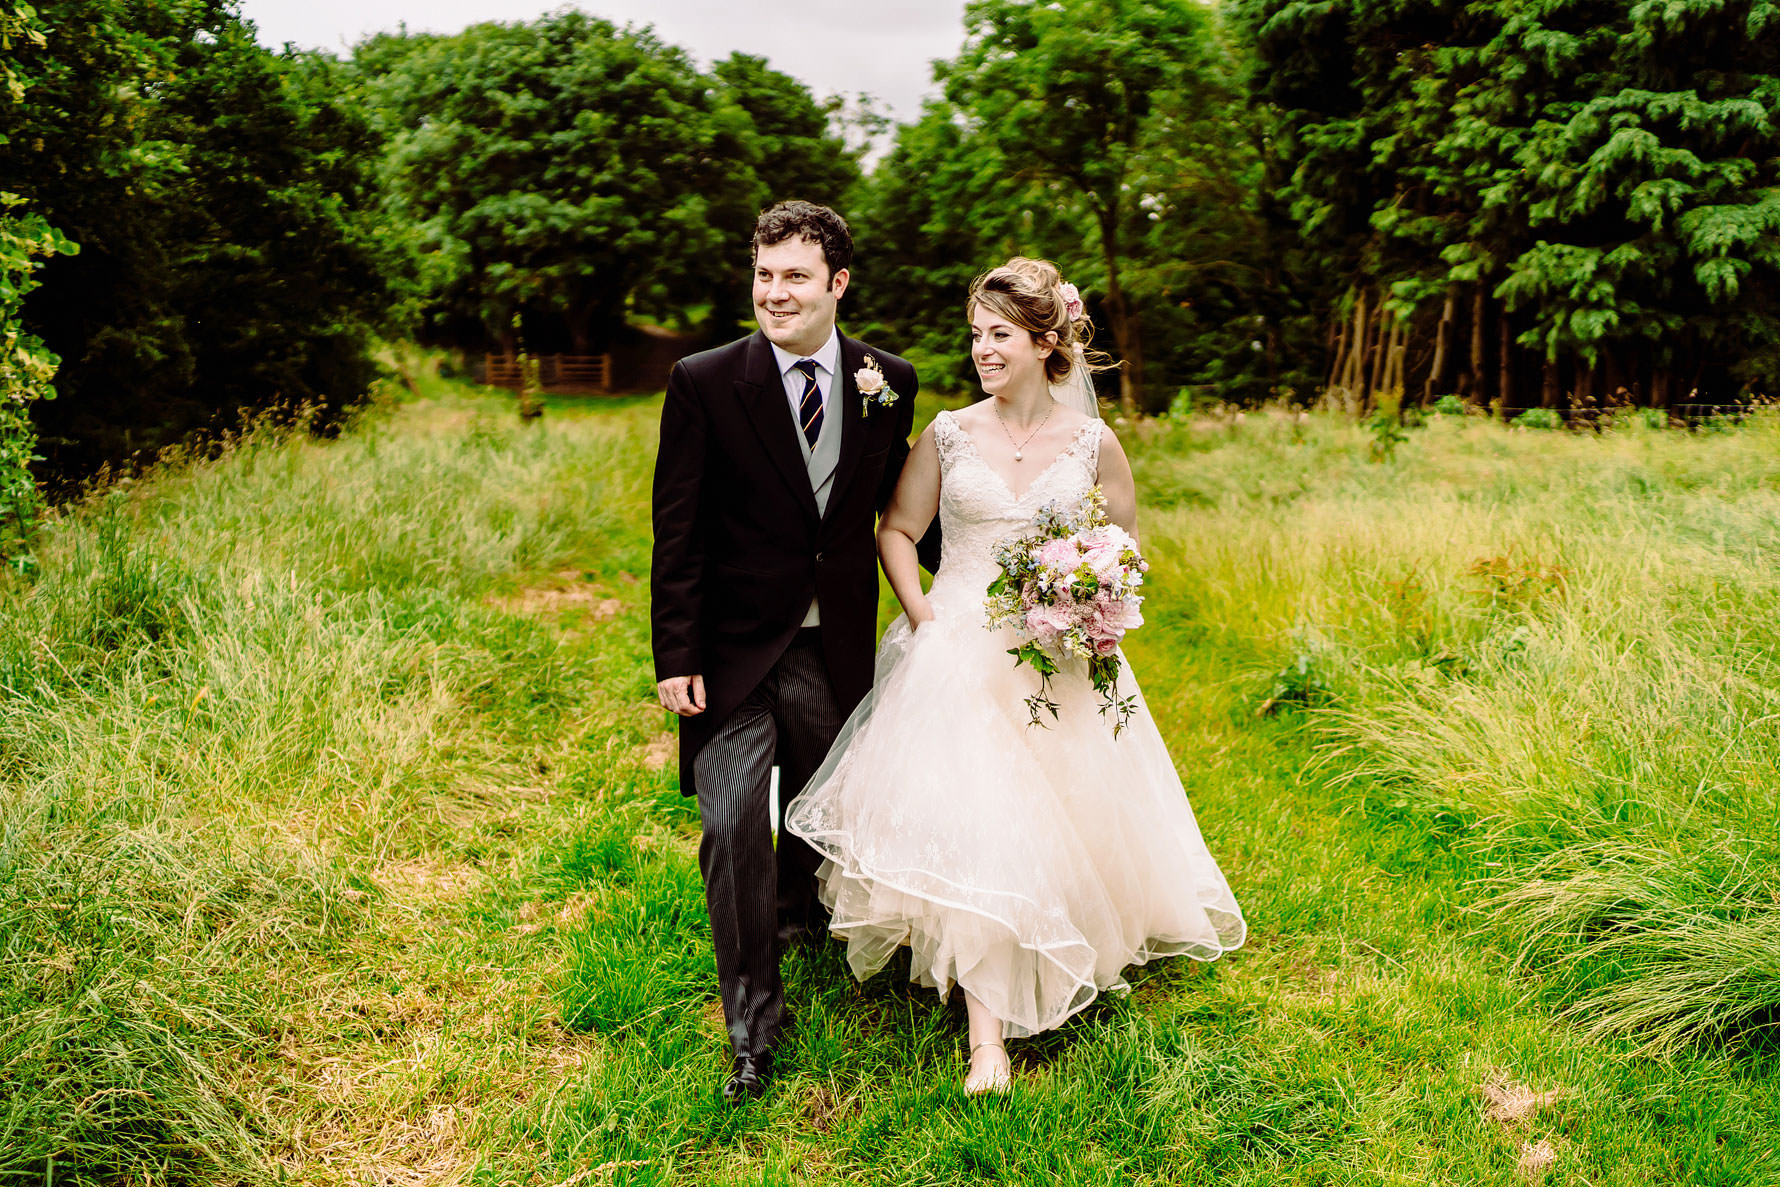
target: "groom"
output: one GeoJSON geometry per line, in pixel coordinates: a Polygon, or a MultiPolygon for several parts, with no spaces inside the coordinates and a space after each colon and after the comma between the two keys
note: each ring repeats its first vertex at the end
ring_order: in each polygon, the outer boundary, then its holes
{"type": "Polygon", "coordinates": [[[845,221],[829,207],[788,200],[761,213],[753,238],[753,305],[760,332],[676,363],[667,387],[653,491],[654,546],[651,579],[654,660],[661,704],[681,717],[680,772],[683,793],[696,796],[703,827],[700,854],[723,1007],[735,1062],[721,1095],[734,1102],[765,1091],[785,1014],[779,967],[780,936],[819,924],[814,850],[782,830],[774,852],[769,806],[770,768],[780,766],[781,800],[789,802],[819,766],[840,727],[871,685],[876,631],[875,517],[887,504],[906,457],[918,380],[910,363],[836,332],[836,308],[848,286],[853,244],[845,221]]]}

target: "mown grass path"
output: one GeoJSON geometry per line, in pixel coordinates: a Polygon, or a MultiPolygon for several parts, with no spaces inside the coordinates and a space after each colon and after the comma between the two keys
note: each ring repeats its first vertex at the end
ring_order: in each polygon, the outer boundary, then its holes
{"type": "Polygon", "coordinates": [[[1214,966],[1162,961],[1057,1033],[1014,1045],[1019,1091],[998,1102],[964,1099],[962,1010],[887,973],[859,987],[830,943],[788,957],[788,996],[798,1018],[769,1098],[734,1110],[713,1097],[726,1063],[696,861],[697,817],[673,785],[670,724],[654,704],[647,631],[647,481],[653,449],[653,402],[552,408],[540,427],[521,431],[501,402],[439,387],[432,401],[376,415],[336,445],[267,440],[131,496],[134,532],[105,541],[102,517],[71,519],[45,557],[48,586],[15,594],[15,618],[54,593],[89,616],[52,638],[73,683],[25,681],[29,640],[0,654],[13,688],[35,688],[7,720],[15,776],[1,907],[29,925],[46,886],[80,889],[113,931],[21,930],[6,990],[26,1021],[0,1031],[0,1063],[16,1076],[3,1181],[45,1181],[36,1151],[58,1150],[59,1178],[410,1184],[1286,1184],[1401,1183],[1754,1184],[1779,1182],[1780,1091],[1772,1061],[1746,1046],[1693,1046],[1663,1057],[1556,1015],[1567,994],[1491,920],[1488,856],[1461,826],[1389,784],[1337,712],[1256,709],[1315,689],[1275,675],[1323,634],[1380,639],[1367,662],[1444,662],[1446,620],[1403,593],[1405,557],[1437,588],[1451,549],[1531,548],[1539,537],[1501,511],[1450,529],[1426,491],[1503,488],[1535,456],[1504,435],[1430,437],[1404,448],[1451,455],[1430,473],[1365,466],[1358,434],[1336,423],[1221,425],[1133,433],[1154,591],[1129,651],[1207,834],[1251,920],[1249,945],[1214,966]],[[82,669],[70,639],[119,630],[109,658],[82,669]],[[70,738],[88,746],[78,770],[54,757],[70,738]],[[147,920],[124,946],[105,942],[124,918],[147,920]],[[98,865],[31,855],[90,851],[98,865]],[[128,589],[90,575],[114,562],[128,589]],[[96,1022],[76,989],[109,1004],[96,1022]],[[1435,520],[1425,538],[1392,525],[1435,520]]]}

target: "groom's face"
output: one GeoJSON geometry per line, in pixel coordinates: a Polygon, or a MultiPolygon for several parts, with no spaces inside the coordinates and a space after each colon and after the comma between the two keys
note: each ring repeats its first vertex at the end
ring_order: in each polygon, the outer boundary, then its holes
{"type": "Polygon", "coordinates": [[[752,295],[759,327],[769,340],[790,353],[807,356],[821,348],[835,324],[837,303],[847,285],[848,273],[844,268],[831,276],[819,244],[807,239],[795,237],[757,248],[752,295]]]}

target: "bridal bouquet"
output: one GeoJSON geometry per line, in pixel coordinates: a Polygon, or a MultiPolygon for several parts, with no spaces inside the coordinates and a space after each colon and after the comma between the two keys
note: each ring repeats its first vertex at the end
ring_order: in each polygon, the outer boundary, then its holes
{"type": "Polygon", "coordinates": [[[1043,710],[1057,718],[1059,706],[1050,696],[1050,680],[1067,656],[1085,659],[1093,686],[1102,696],[1101,714],[1113,716],[1115,738],[1134,712],[1136,696],[1118,697],[1116,684],[1122,666],[1116,649],[1125,632],[1142,624],[1140,587],[1148,567],[1131,535],[1107,520],[1104,494],[1096,487],[1074,507],[1045,506],[1038,514],[1032,533],[1000,542],[994,555],[1002,573],[989,585],[986,606],[990,627],[1013,626],[1023,642],[1009,651],[1017,665],[1028,664],[1041,675],[1040,691],[1025,700],[1033,724],[1040,724],[1043,710]]]}

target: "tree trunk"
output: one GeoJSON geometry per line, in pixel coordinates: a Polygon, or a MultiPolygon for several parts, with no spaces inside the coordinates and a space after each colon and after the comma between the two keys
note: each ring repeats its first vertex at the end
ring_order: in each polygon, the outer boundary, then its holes
{"type": "Polygon", "coordinates": [[[1488,297],[1485,287],[1480,282],[1473,295],[1473,301],[1469,366],[1473,376],[1474,398],[1479,402],[1487,405],[1490,401],[1490,387],[1486,340],[1488,297]]]}
{"type": "Polygon", "coordinates": [[[1600,403],[1606,407],[1617,407],[1625,402],[1622,394],[1627,386],[1626,374],[1620,362],[1620,353],[1616,350],[1602,355],[1598,369],[1599,373],[1599,385],[1597,395],[1600,403]]]}
{"type": "Polygon", "coordinates": [[[1543,362],[1541,404],[1542,408],[1557,408],[1562,395],[1561,381],[1557,360],[1547,357],[1543,362]]]}
{"type": "Polygon", "coordinates": [[[1360,411],[1364,411],[1372,405],[1374,395],[1379,389],[1383,374],[1385,356],[1387,352],[1391,323],[1390,312],[1381,305],[1376,316],[1376,329],[1369,334],[1371,345],[1369,363],[1362,393],[1360,411]]]}
{"type": "Polygon", "coordinates": [[[1498,394],[1504,409],[1512,406],[1515,399],[1513,336],[1510,319],[1505,308],[1499,318],[1499,365],[1498,394]]]}
{"type": "Polygon", "coordinates": [[[1368,329],[1368,312],[1365,289],[1359,289],[1355,295],[1355,304],[1344,365],[1340,379],[1339,388],[1344,410],[1351,413],[1357,409],[1358,390],[1362,381],[1368,329]]]}
{"type": "Polygon", "coordinates": [[[1360,402],[1365,384],[1365,359],[1372,348],[1372,313],[1365,302],[1365,291],[1363,287],[1353,309],[1353,349],[1347,350],[1347,375],[1342,387],[1342,404],[1350,414],[1360,410],[1360,402]]]}
{"type": "MultiPolygon", "coordinates": [[[[1283,346],[1277,311],[1270,307],[1274,303],[1270,299],[1266,304],[1264,316],[1266,331],[1264,338],[1265,364],[1268,381],[1268,399],[1272,401],[1280,398],[1280,358],[1283,346]]],[[[1263,274],[1263,293],[1275,294],[1279,291],[1275,271],[1269,266],[1263,274]]]]}
{"type": "Polygon", "coordinates": [[[572,305],[564,312],[564,320],[570,336],[571,344],[571,353],[583,356],[595,354],[592,330],[595,319],[595,309],[590,305],[572,305]]]}
{"type": "Polygon", "coordinates": [[[1382,364],[1373,396],[1395,394],[1400,409],[1402,390],[1402,362],[1406,347],[1403,320],[1392,313],[1387,315],[1388,328],[1381,344],[1382,364]]]}
{"type": "Polygon", "coordinates": [[[1441,316],[1437,329],[1434,358],[1422,393],[1422,402],[1425,406],[1442,393],[1440,389],[1447,383],[1446,371],[1451,353],[1451,341],[1455,327],[1456,307],[1456,290],[1449,288],[1446,295],[1441,316]]]}
{"type": "Polygon", "coordinates": [[[1330,363],[1324,388],[1325,393],[1332,393],[1338,385],[1346,364],[1348,329],[1347,319],[1331,317],[1329,325],[1329,343],[1328,347],[1330,363]]]}
{"type": "Polygon", "coordinates": [[[1128,307],[1119,276],[1119,244],[1115,214],[1101,219],[1103,255],[1108,277],[1106,305],[1116,347],[1123,365],[1120,369],[1120,409],[1128,416],[1134,416],[1143,411],[1144,371],[1140,330],[1137,315],[1128,307]]]}
{"type": "Polygon", "coordinates": [[[1399,409],[1406,394],[1406,362],[1409,345],[1409,337],[1410,327],[1407,321],[1399,318],[1394,321],[1394,342],[1389,363],[1389,377],[1386,389],[1395,393],[1399,409]]]}

